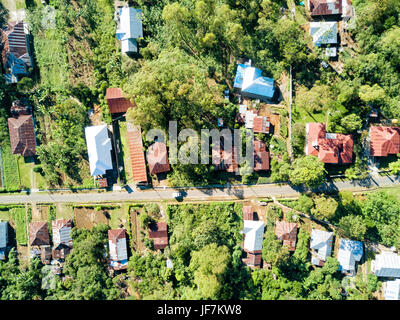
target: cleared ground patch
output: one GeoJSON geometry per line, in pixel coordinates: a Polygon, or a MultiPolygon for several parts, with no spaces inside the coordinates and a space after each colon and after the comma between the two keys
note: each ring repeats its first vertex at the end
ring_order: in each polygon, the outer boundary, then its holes
{"type": "Polygon", "coordinates": [[[84,228],[91,229],[94,225],[101,224],[109,224],[110,210],[97,210],[94,208],[86,207],[74,207],[75,226],[78,228],[84,228]]]}

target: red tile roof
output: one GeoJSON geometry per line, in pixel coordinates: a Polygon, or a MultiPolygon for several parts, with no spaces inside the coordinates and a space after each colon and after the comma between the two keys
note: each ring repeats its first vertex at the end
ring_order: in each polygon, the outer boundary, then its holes
{"type": "Polygon", "coordinates": [[[253,120],[253,131],[256,133],[269,133],[270,131],[270,125],[269,118],[265,116],[255,116],[253,120]]]}
{"type": "Polygon", "coordinates": [[[309,0],[309,6],[311,16],[328,15],[342,14],[342,0],[309,0]]]}
{"type": "Polygon", "coordinates": [[[129,141],[130,156],[132,167],[133,179],[136,183],[141,182],[147,182],[147,177],[145,159],[143,149],[143,145],[142,141],[141,130],[139,126],[135,126],[128,122],[127,121],[128,143],[129,141]]]}
{"type": "Polygon", "coordinates": [[[131,103],[130,100],[124,97],[121,89],[119,88],[107,88],[106,93],[107,104],[108,104],[110,111],[111,114],[118,113],[123,113],[127,111],[129,107],[134,107],[134,104],[131,103]]]}
{"type": "Polygon", "coordinates": [[[257,171],[265,170],[269,170],[269,152],[266,151],[266,145],[263,141],[255,140],[253,141],[254,147],[254,170],[257,171]]]}
{"type": "Polygon", "coordinates": [[[8,120],[11,148],[13,154],[20,154],[24,156],[32,156],[36,154],[36,145],[34,129],[33,123],[33,119],[31,115],[22,115],[17,118],[9,118],[8,120]]]}
{"type": "Polygon", "coordinates": [[[156,174],[170,171],[170,167],[169,163],[168,158],[167,148],[165,143],[157,142],[153,143],[148,149],[147,154],[147,160],[149,167],[150,174],[156,174]]]}
{"type": "Polygon", "coordinates": [[[48,245],[50,244],[50,240],[47,222],[31,222],[29,225],[29,238],[30,246],[37,246],[48,245]]]}
{"type": "Polygon", "coordinates": [[[148,235],[151,240],[152,238],[154,243],[154,247],[157,251],[159,249],[163,249],[168,245],[168,241],[167,224],[164,222],[158,222],[156,223],[152,223],[148,228],[148,235]]]}
{"type": "Polygon", "coordinates": [[[325,124],[321,123],[307,123],[306,126],[307,143],[305,153],[308,155],[313,155],[318,157],[322,162],[327,163],[339,164],[340,163],[352,163],[353,153],[353,144],[354,144],[352,135],[337,134],[327,133],[325,124]]]}
{"type": "Polygon", "coordinates": [[[396,154],[400,153],[400,127],[392,127],[374,126],[370,126],[370,156],[388,156],[388,154],[396,154]]]}
{"type": "Polygon", "coordinates": [[[283,244],[288,246],[290,251],[294,251],[296,246],[297,234],[297,224],[295,223],[291,223],[284,221],[277,221],[276,224],[275,233],[278,239],[284,242],[283,243],[283,244]]]}

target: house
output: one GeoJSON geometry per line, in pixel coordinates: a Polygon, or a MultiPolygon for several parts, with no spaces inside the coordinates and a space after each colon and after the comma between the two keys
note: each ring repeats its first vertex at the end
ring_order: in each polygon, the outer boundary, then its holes
{"type": "Polygon", "coordinates": [[[126,233],[125,229],[116,229],[112,230],[108,230],[108,237],[110,256],[110,260],[109,264],[112,269],[117,270],[123,270],[127,268],[128,263],[127,244],[126,233]]]}
{"type": "Polygon", "coordinates": [[[278,239],[279,240],[283,241],[283,244],[288,246],[289,247],[289,251],[294,251],[296,247],[297,235],[297,224],[295,223],[290,223],[286,221],[276,221],[275,233],[278,239]]]}
{"type": "Polygon", "coordinates": [[[400,278],[400,258],[397,254],[391,253],[387,253],[386,252],[376,256],[373,265],[372,269],[374,269],[374,273],[377,277],[381,277],[400,278]]]}
{"type": "Polygon", "coordinates": [[[254,116],[253,121],[253,129],[254,133],[270,133],[270,125],[269,118],[265,116],[260,116],[256,115],[258,116],[254,116]]]}
{"type": "Polygon", "coordinates": [[[331,133],[327,133],[325,124],[321,123],[306,123],[306,138],[305,155],[312,155],[318,157],[323,163],[340,164],[345,164],[352,163],[353,155],[353,144],[354,144],[352,135],[348,135],[331,133]]]}
{"type": "Polygon", "coordinates": [[[110,114],[125,113],[129,108],[133,108],[134,106],[129,99],[128,99],[124,97],[121,89],[119,88],[107,88],[106,91],[106,98],[107,102],[110,112],[110,114]]]}
{"type": "Polygon", "coordinates": [[[376,157],[385,157],[391,154],[396,154],[400,153],[400,127],[371,126],[369,131],[370,141],[370,155],[376,157]]]}
{"type": "Polygon", "coordinates": [[[141,132],[141,128],[132,124],[127,121],[127,131],[128,139],[130,154],[130,158],[132,167],[133,179],[137,183],[147,183],[147,175],[145,159],[143,149],[143,145],[141,132]]]}
{"type": "Polygon", "coordinates": [[[108,133],[107,125],[101,125],[97,126],[93,126],[87,127],[85,129],[86,142],[88,150],[89,159],[90,171],[91,176],[101,176],[105,174],[107,170],[112,170],[113,168],[111,155],[112,145],[108,133]]]}
{"type": "Polygon", "coordinates": [[[167,224],[164,222],[155,222],[157,223],[152,223],[148,228],[148,235],[150,239],[153,239],[154,245],[154,249],[156,250],[163,249],[168,246],[168,241],[167,224]]]}
{"type": "Polygon", "coordinates": [[[25,157],[33,156],[36,155],[36,140],[35,136],[33,119],[31,115],[22,115],[16,118],[12,117],[8,119],[9,134],[10,136],[11,152],[14,154],[19,154],[25,157]]]}
{"type": "Polygon", "coordinates": [[[4,75],[6,83],[17,83],[22,78],[29,75],[28,68],[32,66],[32,61],[29,54],[27,37],[28,31],[27,27],[24,22],[22,22],[8,24],[7,29],[1,31],[2,59],[2,64],[4,71],[4,75]]]}
{"type": "Polygon", "coordinates": [[[253,67],[249,64],[238,64],[237,70],[234,82],[234,88],[240,92],[243,97],[254,99],[259,99],[268,102],[272,100],[274,96],[275,92],[274,81],[272,78],[263,77],[260,69],[253,67]]]}
{"type": "Polygon", "coordinates": [[[69,219],[67,220],[60,219],[52,221],[53,244],[53,248],[52,255],[53,259],[58,259],[65,260],[66,256],[69,254],[72,249],[72,241],[71,234],[72,224],[72,220],[69,219]]]}
{"type": "Polygon", "coordinates": [[[6,222],[2,221],[4,222],[0,222],[0,260],[5,260],[7,251],[8,239],[8,224],[7,220],[6,222]]]}
{"type": "Polygon", "coordinates": [[[255,220],[255,216],[254,211],[252,206],[243,206],[242,208],[243,220],[251,220],[251,221],[255,220]]]}
{"type": "Polygon", "coordinates": [[[212,163],[214,166],[215,170],[222,171],[226,171],[231,173],[235,172],[235,173],[239,171],[239,166],[237,161],[235,158],[235,154],[237,153],[237,149],[235,146],[225,147],[224,139],[221,137],[219,146],[216,144],[212,146],[212,163]]]}
{"type": "Polygon", "coordinates": [[[50,240],[47,222],[43,221],[41,222],[31,222],[29,225],[29,240],[30,246],[35,246],[50,245],[50,240]]]}
{"type": "Polygon", "coordinates": [[[312,258],[311,260],[312,264],[319,266],[323,266],[324,262],[326,261],[327,257],[331,255],[332,249],[333,236],[333,232],[328,232],[321,230],[316,229],[312,229],[310,248],[312,251],[312,258]]]}
{"type": "Polygon", "coordinates": [[[400,300],[400,279],[396,279],[392,281],[388,281],[384,284],[386,285],[384,293],[385,297],[385,300],[400,300]]]}
{"type": "Polygon", "coordinates": [[[126,54],[133,53],[138,53],[138,48],[137,39],[143,38],[142,17],[142,13],[140,9],[136,9],[131,7],[121,7],[119,14],[119,27],[116,32],[117,39],[121,41],[121,52],[126,54]]]}
{"type": "MultiPolygon", "coordinates": [[[[244,227],[242,232],[244,236],[243,250],[246,252],[247,257],[241,260],[248,266],[252,268],[261,266],[261,257],[263,240],[264,230],[264,221],[247,220],[246,218],[251,218],[251,216],[243,214],[243,225],[244,227]]],[[[248,212],[253,211],[251,207],[243,207],[242,210],[248,212]]],[[[253,217],[254,220],[254,214],[253,217]]]]}
{"type": "Polygon", "coordinates": [[[340,245],[337,259],[340,265],[339,270],[343,273],[349,275],[354,276],[356,272],[356,262],[360,261],[363,255],[363,246],[362,242],[344,239],[340,239],[340,245]]]}
{"type": "Polygon", "coordinates": [[[310,14],[312,18],[320,17],[339,16],[345,20],[347,20],[354,15],[354,9],[352,5],[350,0],[308,0],[308,7],[310,11],[310,14]]]}
{"type": "Polygon", "coordinates": [[[253,142],[254,148],[254,170],[257,171],[265,171],[269,170],[269,153],[266,149],[266,144],[262,141],[258,140],[254,140],[253,142]]]}
{"type": "Polygon", "coordinates": [[[313,39],[313,43],[317,46],[332,44],[338,44],[338,26],[337,22],[334,22],[331,21],[327,22],[310,22],[310,35],[311,35],[313,39]]]}
{"type": "Polygon", "coordinates": [[[170,164],[169,166],[167,147],[165,143],[159,142],[155,142],[148,148],[147,153],[147,161],[149,168],[150,174],[156,174],[170,171],[170,164]]]}

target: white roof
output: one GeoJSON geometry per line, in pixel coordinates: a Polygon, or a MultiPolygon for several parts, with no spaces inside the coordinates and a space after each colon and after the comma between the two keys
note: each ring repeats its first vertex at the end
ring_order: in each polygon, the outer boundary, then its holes
{"type": "Polygon", "coordinates": [[[257,251],[262,250],[262,246],[264,230],[264,222],[260,221],[244,220],[244,228],[243,232],[245,235],[244,245],[244,249],[248,250],[249,251],[257,251]]]}
{"type": "Polygon", "coordinates": [[[337,22],[310,22],[310,34],[313,38],[313,43],[318,45],[323,44],[334,44],[338,43],[337,30],[337,22]]]}
{"type": "Polygon", "coordinates": [[[121,40],[142,38],[143,36],[142,21],[142,17],[141,10],[130,7],[122,7],[120,13],[120,28],[117,32],[117,34],[123,34],[121,40]]]}
{"type": "Polygon", "coordinates": [[[375,265],[375,270],[374,274],[379,277],[396,277],[400,278],[400,258],[397,254],[391,253],[384,253],[376,256],[375,265]]]}
{"type": "Polygon", "coordinates": [[[111,155],[112,146],[111,145],[111,141],[108,135],[107,125],[96,126],[86,127],[85,130],[86,140],[88,151],[90,168],[90,172],[92,176],[96,176],[105,174],[107,170],[113,169],[111,155]]]}
{"type": "Polygon", "coordinates": [[[71,233],[71,227],[64,225],[63,227],[59,228],[53,228],[53,242],[54,246],[57,246],[62,243],[68,245],[72,242],[71,233]]]}
{"type": "Polygon", "coordinates": [[[388,281],[386,282],[385,295],[385,300],[400,300],[400,279],[397,279],[393,281],[388,281]]]}
{"type": "Polygon", "coordinates": [[[328,256],[330,256],[332,249],[333,232],[327,232],[322,230],[314,229],[313,228],[311,239],[310,248],[316,251],[317,253],[317,257],[322,260],[325,261],[328,256]]]}
{"type": "Polygon", "coordinates": [[[123,239],[117,239],[116,243],[109,239],[109,243],[110,255],[111,260],[120,261],[126,260],[127,258],[127,251],[126,238],[121,238],[123,239]]]}

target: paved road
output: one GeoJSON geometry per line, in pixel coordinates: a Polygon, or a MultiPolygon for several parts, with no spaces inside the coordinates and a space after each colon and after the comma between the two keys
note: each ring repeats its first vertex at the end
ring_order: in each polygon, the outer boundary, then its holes
{"type": "MultiPolygon", "coordinates": [[[[5,195],[0,195],[0,204],[33,203],[73,203],[105,202],[144,201],[154,201],[173,200],[174,189],[150,189],[142,191],[136,190],[130,192],[125,191],[106,192],[70,193],[63,192],[51,193],[40,193],[5,195]]],[[[266,197],[266,196],[285,197],[289,197],[296,196],[305,190],[287,185],[266,184],[246,187],[204,188],[197,188],[183,189],[184,196],[184,200],[191,201],[233,200],[266,197]]],[[[361,191],[373,188],[394,186],[400,184],[399,177],[391,176],[375,176],[361,182],[344,182],[328,183],[314,191],[331,192],[347,190],[352,191],[361,191]]]]}

